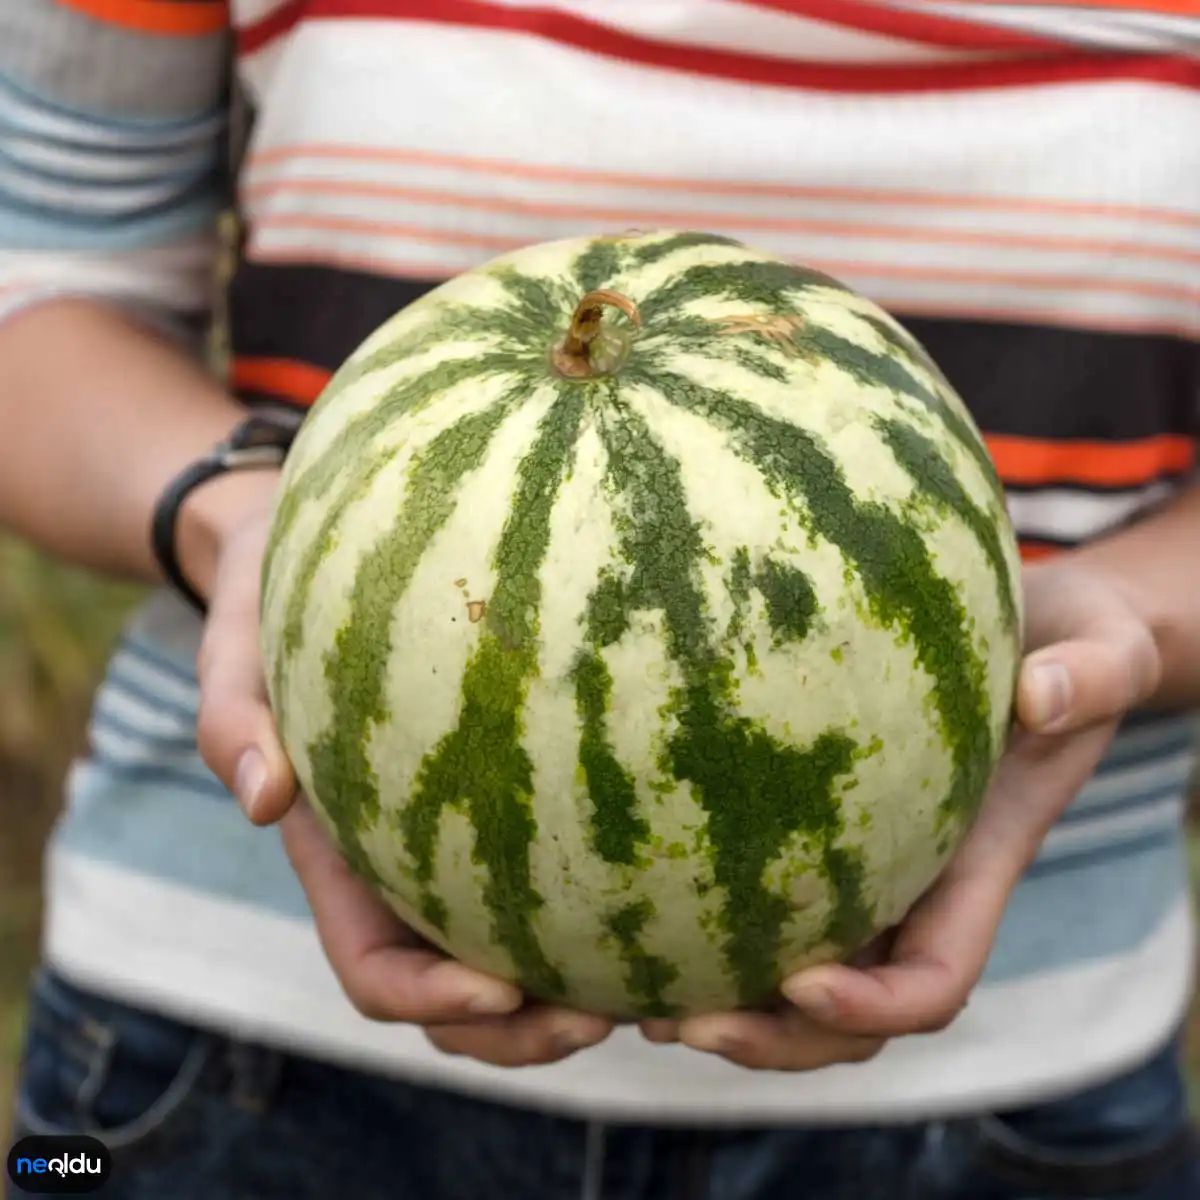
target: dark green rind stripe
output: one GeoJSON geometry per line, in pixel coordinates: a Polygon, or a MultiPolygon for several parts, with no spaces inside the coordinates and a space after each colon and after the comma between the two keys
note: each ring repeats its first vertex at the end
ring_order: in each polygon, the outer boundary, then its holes
{"type": "MultiPolygon", "coordinates": [[[[719,336],[712,320],[691,316],[677,316],[668,324],[662,323],[641,340],[645,352],[656,352],[663,348],[690,353],[720,361],[733,362],[753,375],[786,385],[793,377],[786,365],[771,358],[769,354],[747,344],[747,336],[719,336]]],[[[757,335],[753,335],[760,344],[766,345],[778,355],[778,347],[757,335]]]]}
{"type": "Polygon", "coordinates": [[[876,417],[874,423],[898,462],[912,480],[920,494],[940,512],[957,516],[971,531],[980,544],[996,576],[1001,611],[1005,629],[1014,634],[1019,626],[1014,584],[995,519],[981,508],[966,494],[951,468],[934,443],[911,425],[891,418],[876,417]]]}
{"type": "Polygon", "coordinates": [[[528,684],[537,674],[538,618],[541,590],[538,573],[548,546],[553,505],[571,465],[587,399],[587,390],[564,383],[540,426],[536,443],[519,465],[517,489],[495,554],[495,590],[488,600],[483,631],[464,673],[459,723],[422,762],[410,799],[398,822],[426,897],[425,914],[431,919],[445,914],[429,902],[439,819],[445,806],[465,807],[476,835],[474,856],[488,871],[482,898],[492,916],[494,937],[510,953],[521,985],[529,994],[548,1000],[565,998],[565,983],[558,969],[543,955],[531,920],[544,901],[531,883],[530,848],[538,830],[531,811],[534,768],[522,744],[522,715],[528,684]]]}
{"type": "MultiPolygon", "coordinates": [[[[311,411],[315,414],[353,383],[435,346],[461,339],[479,343],[482,354],[504,351],[532,367],[540,367],[555,330],[567,320],[578,298],[573,289],[558,281],[525,275],[510,266],[488,272],[509,294],[509,303],[486,308],[460,301],[439,304],[436,317],[428,323],[401,335],[358,360],[349,361],[334,374],[311,411]],[[497,339],[490,346],[486,339],[497,339]]],[[[421,298],[416,304],[436,303],[437,290],[421,298]]]]}
{"type": "Polygon", "coordinates": [[[809,326],[795,338],[800,352],[814,361],[828,360],[862,383],[887,389],[918,402],[976,462],[985,476],[1000,491],[993,463],[980,437],[968,421],[935,390],[923,383],[899,358],[874,352],[838,335],[830,330],[809,326]]]}
{"type": "Polygon", "coordinates": [[[825,852],[825,863],[834,896],[834,907],[826,927],[825,938],[834,944],[845,947],[859,947],[865,944],[875,932],[873,914],[861,901],[867,881],[867,874],[862,852],[854,847],[828,845],[825,852]]]}
{"type": "Polygon", "coordinates": [[[708,247],[733,247],[744,249],[744,245],[736,239],[711,233],[689,231],[676,234],[658,241],[640,244],[633,249],[630,256],[640,267],[652,265],[680,250],[708,247]]]}
{"type": "Polygon", "coordinates": [[[662,957],[646,953],[639,943],[639,937],[646,924],[656,915],[653,903],[648,897],[624,906],[611,915],[605,924],[616,941],[626,968],[626,985],[631,996],[636,998],[638,1014],[644,1017],[673,1018],[681,1015],[681,1009],[665,1000],[664,992],[680,978],[680,968],[662,957]]]}
{"type": "MultiPolygon", "coordinates": [[[[578,655],[571,671],[576,691],[576,705],[581,721],[579,760],[592,804],[591,828],[594,848],[605,861],[619,865],[637,865],[637,847],[650,836],[649,824],[636,815],[637,797],[634,782],[619,761],[608,737],[605,720],[611,701],[612,681],[601,652],[621,639],[629,627],[624,579],[609,571],[604,571],[588,600],[584,631],[589,647],[578,655]]],[[[604,391],[610,404],[615,394],[611,381],[595,392],[604,391]]]]}
{"type": "Polygon", "coordinates": [[[553,340],[555,331],[565,327],[580,297],[575,288],[563,280],[526,275],[509,266],[488,271],[489,276],[499,282],[511,296],[511,302],[496,309],[487,310],[491,330],[510,339],[512,349],[524,351],[530,362],[542,364],[553,340]]]}
{"type": "MultiPolygon", "coordinates": [[[[791,377],[783,366],[770,360],[767,356],[757,353],[742,345],[731,346],[727,354],[728,359],[753,375],[779,383],[787,384],[791,377]]],[[[724,357],[715,353],[713,357],[724,357]]]]}
{"type": "Polygon", "coordinates": [[[777,642],[800,642],[806,638],[819,607],[812,583],[804,573],[789,565],[779,563],[766,556],[755,576],[755,583],[766,603],[768,622],[777,642]]]}
{"type": "Polygon", "coordinates": [[[579,761],[593,806],[592,825],[594,849],[605,862],[631,866],[637,863],[637,847],[649,837],[650,827],[645,820],[637,816],[637,796],[633,780],[620,762],[608,737],[605,720],[611,702],[612,678],[601,655],[594,650],[578,654],[572,670],[577,709],[581,722],[579,761]]]}
{"type": "Polygon", "coordinates": [[[809,431],[772,417],[745,400],[667,370],[648,370],[631,363],[627,367],[629,382],[640,382],[674,405],[698,415],[727,431],[735,451],[755,465],[781,494],[795,496],[805,504],[812,531],[837,546],[859,573],[873,617],[913,643],[917,660],[934,681],[933,693],[942,732],[954,764],[952,784],[940,807],[944,820],[962,821],[975,815],[995,759],[985,669],[972,648],[966,617],[953,585],[935,572],[920,534],[882,504],[855,500],[836,461],[809,431]]]}
{"type": "Polygon", "coordinates": [[[341,847],[350,865],[368,877],[379,880],[360,844],[360,836],[380,815],[378,780],[366,754],[373,726],[389,719],[385,696],[392,659],[391,629],[396,607],[408,588],[424,552],[455,509],[463,477],[479,466],[495,433],[506,416],[527,394],[526,388],[515,388],[489,408],[461,419],[435,437],[413,461],[408,486],[394,525],[376,543],[357,566],[347,619],[325,657],[325,672],[333,714],[329,729],[309,746],[315,795],[336,826],[341,847]]]}
{"type": "Polygon", "coordinates": [[[580,295],[611,285],[613,280],[619,273],[626,256],[627,245],[620,239],[603,239],[592,242],[576,261],[574,268],[574,276],[580,295]]]}
{"type": "Polygon", "coordinates": [[[739,545],[734,552],[726,583],[734,608],[728,632],[731,641],[740,638],[744,630],[745,614],[752,587],[760,593],[766,605],[768,624],[777,643],[804,641],[820,608],[811,580],[804,573],[789,565],[779,563],[765,555],[757,571],[753,569],[748,547],[739,545]]]}
{"type": "Polygon", "coordinates": [[[730,568],[726,575],[726,588],[734,609],[728,623],[725,636],[727,644],[739,646],[745,655],[747,672],[755,672],[757,668],[757,659],[753,638],[746,635],[746,622],[754,579],[748,547],[740,546],[734,551],[730,568]]]}
{"type": "MultiPolygon", "coordinates": [[[[725,343],[751,340],[770,356],[786,353],[765,333],[749,329],[735,338],[718,334],[712,323],[679,311],[687,304],[705,296],[724,296],[758,307],[763,314],[793,315],[802,322],[791,339],[794,351],[812,363],[828,361],[865,384],[891,390],[916,401],[944,426],[978,465],[1002,503],[1003,493],[992,461],[977,431],[938,391],[924,384],[908,366],[924,366],[938,380],[944,379],[918,345],[912,345],[886,322],[865,314],[855,314],[879,334],[892,353],[877,353],[814,323],[789,298],[817,287],[847,292],[848,288],[823,274],[791,264],[751,262],[694,267],[647,297],[640,307],[646,326],[640,357],[645,365],[648,352],[675,345],[710,357],[726,357],[725,343]]],[[[770,377],[756,362],[741,363],[755,374],[770,377]]]]}
{"type": "MultiPolygon", "coordinates": [[[[462,340],[479,343],[480,351],[487,354],[496,348],[482,339],[491,336],[508,336],[510,331],[509,321],[511,314],[509,309],[483,309],[464,304],[440,305],[435,318],[428,323],[400,335],[359,359],[350,359],[333,376],[310,411],[310,416],[318,413],[351,385],[369,376],[426,351],[431,347],[462,340]]],[[[509,349],[518,352],[522,359],[528,358],[526,348],[514,343],[509,349]]],[[[419,299],[415,304],[433,303],[434,291],[419,299]]]]}
{"type": "MultiPolygon", "coordinates": [[[[605,411],[601,429],[608,457],[608,484],[624,501],[616,516],[621,552],[631,571],[623,595],[627,612],[654,611],[664,614],[668,651],[684,679],[671,698],[676,728],[663,747],[663,773],[688,782],[707,816],[707,836],[712,849],[714,882],[724,889],[725,950],[743,1003],[761,1003],[778,985],[777,965],[783,926],[791,911],[790,902],[763,886],[764,871],[794,833],[804,831],[821,849],[830,883],[840,882],[833,852],[843,827],[835,780],[852,770],[858,747],[844,733],[828,731],[804,750],[779,743],[752,721],[737,714],[733,693],[733,664],[712,646],[697,567],[707,550],[689,511],[678,464],[659,445],[646,425],[631,409],[615,406],[605,411]]],[[[860,910],[868,927],[871,919],[852,873],[842,871],[840,884],[858,891],[839,898],[846,911],[860,910]]]]}
{"type": "MultiPolygon", "coordinates": [[[[955,409],[939,395],[937,406],[930,405],[924,397],[916,396],[923,406],[936,415],[976,462],[999,505],[1004,506],[1004,491],[993,461],[980,435],[955,409]]],[[[858,317],[870,326],[890,349],[913,365],[923,369],[948,392],[954,391],[942,371],[917,340],[905,331],[899,331],[888,322],[876,316],[856,312],[858,317]]]]}
{"type": "Polygon", "coordinates": [[[789,296],[818,288],[846,292],[844,285],[820,272],[794,264],[768,261],[747,261],[738,263],[698,265],[688,269],[646,296],[638,305],[649,330],[664,319],[677,315],[686,304],[701,298],[723,296],[771,312],[790,311],[789,296]]]}
{"type": "Polygon", "coordinates": [[[936,363],[928,354],[920,343],[905,330],[876,315],[856,311],[855,316],[869,326],[891,351],[923,369],[935,379],[949,386],[936,363]]]}
{"type": "Polygon", "coordinates": [[[378,475],[390,465],[391,458],[373,449],[374,440],[402,415],[415,412],[460,383],[520,368],[512,355],[501,352],[474,358],[445,361],[416,378],[406,380],[390,388],[374,407],[348,421],[339,436],[284,490],[274,515],[271,536],[264,560],[264,579],[269,579],[277,552],[290,533],[307,498],[325,497],[326,508],[319,530],[304,549],[286,603],[274,677],[274,693],[278,706],[282,703],[284,673],[303,643],[305,618],[314,580],[335,544],[337,528],[349,508],[367,494],[378,475]],[[330,498],[330,493],[350,462],[364,464],[342,493],[330,498]]]}
{"type": "Polygon", "coordinates": [[[856,312],[856,316],[870,326],[887,346],[912,364],[925,371],[946,391],[953,393],[954,389],[939,365],[920,342],[904,326],[893,323],[878,315],[856,312]]]}

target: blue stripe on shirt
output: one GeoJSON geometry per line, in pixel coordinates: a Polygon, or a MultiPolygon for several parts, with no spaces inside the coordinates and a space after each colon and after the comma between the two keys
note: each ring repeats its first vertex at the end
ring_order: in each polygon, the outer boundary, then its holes
{"type": "Polygon", "coordinates": [[[112,119],[69,113],[0,75],[0,141],[6,150],[0,164],[0,249],[42,254],[120,252],[165,245],[212,227],[224,199],[222,172],[224,118],[220,112],[205,111],[190,118],[154,122],[112,119]]]}

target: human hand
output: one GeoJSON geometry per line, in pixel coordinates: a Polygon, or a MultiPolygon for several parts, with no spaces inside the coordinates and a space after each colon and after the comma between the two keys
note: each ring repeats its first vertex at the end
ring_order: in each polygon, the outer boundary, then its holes
{"type": "Polygon", "coordinates": [[[748,1067],[804,1071],[835,1063],[868,1060],[893,1037],[942,1030],[960,1013],[983,972],[1009,898],[1049,830],[1091,776],[1125,712],[1152,696],[1163,669],[1155,639],[1124,588],[1092,569],[1065,560],[1025,568],[1026,644],[1015,700],[1016,726],[989,788],[976,823],[937,881],[904,918],[854,965],[827,964],[800,971],[781,985],[785,1001],[775,1012],[707,1014],[678,1022],[643,1022],[643,1033],[654,1042],[679,1041],[748,1067]]]}
{"type": "Polygon", "coordinates": [[[209,612],[197,663],[201,697],[197,736],[204,761],[236,796],[250,820],[261,826],[279,823],[284,846],[311,907],[319,940],[337,979],[356,1010],[374,1020],[420,1024],[432,1042],[446,1053],[461,1054],[503,1067],[553,1062],[606,1037],[613,1027],[609,1020],[564,1009],[529,1003],[515,986],[460,964],[419,938],[348,866],[297,789],[297,783],[269,708],[259,647],[260,576],[270,514],[266,508],[243,520],[221,543],[209,598],[209,612]]]}

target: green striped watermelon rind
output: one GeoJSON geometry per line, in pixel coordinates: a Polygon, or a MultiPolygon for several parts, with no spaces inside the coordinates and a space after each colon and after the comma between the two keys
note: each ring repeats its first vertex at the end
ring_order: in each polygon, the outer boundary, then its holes
{"type": "Polygon", "coordinates": [[[466,961],[516,980],[533,995],[627,1018],[764,1003],[796,964],[846,955],[899,917],[932,880],[973,820],[1006,736],[1023,628],[1018,555],[999,480],[968,410],[917,342],[883,311],[827,276],[707,233],[659,231],[543,244],[495,260],[433,290],[377,330],[337,373],[307,419],[287,463],[264,568],[263,647],[272,704],[304,789],[350,863],[421,933],[466,961]],[[607,369],[567,379],[555,365],[580,297],[602,288],[634,302],[634,317],[607,307],[592,357],[607,369]]]}

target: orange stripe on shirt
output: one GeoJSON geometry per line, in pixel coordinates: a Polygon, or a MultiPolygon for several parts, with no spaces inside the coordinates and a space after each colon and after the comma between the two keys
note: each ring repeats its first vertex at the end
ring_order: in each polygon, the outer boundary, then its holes
{"type": "Polygon", "coordinates": [[[263,392],[281,399],[307,406],[314,402],[330,380],[332,373],[322,368],[296,360],[280,358],[240,356],[235,358],[232,365],[231,378],[235,389],[263,392]]]}
{"type": "Polygon", "coordinates": [[[1142,486],[1162,476],[1185,472],[1196,464],[1196,444],[1193,439],[1179,435],[1164,435],[1125,442],[1057,441],[991,434],[984,438],[1002,481],[1007,485],[1033,487],[1066,484],[1113,488],[1142,486]]]}
{"type": "Polygon", "coordinates": [[[1135,205],[1010,196],[955,194],[924,191],[799,185],[719,179],[675,177],[446,154],[418,148],[325,143],[294,143],[257,150],[249,156],[246,174],[304,159],[411,166],[558,183],[575,183],[602,187],[629,188],[721,196],[758,197],[787,200],[818,200],[860,205],[926,207],[1040,215],[1121,220],[1162,224],[1200,230],[1200,212],[1135,205]]]}
{"type": "Polygon", "coordinates": [[[105,23],[148,34],[185,37],[215,34],[229,27],[230,18],[228,0],[56,0],[57,3],[105,23]]]}
{"type": "MultiPolygon", "coordinates": [[[[1156,280],[1100,276],[983,270],[978,268],[918,267],[905,264],[838,260],[810,257],[806,264],[837,279],[898,279],[929,283],[1005,286],[1055,291],[1151,297],[1188,304],[1200,304],[1200,287],[1169,283],[1156,280]]],[[[312,235],[312,250],[318,249],[323,235],[341,233],[359,234],[374,238],[482,249],[496,253],[519,249],[529,244],[528,237],[445,229],[402,222],[346,216],[271,212],[258,219],[253,226],[255,235],[282,230],[301,231],[312,235]]]]}
{"type": "Polygon", "coordinates": [[[241,193],[244,202],[266,202],[278,196],[301,194],[383,199],[444,208],[458,207],[500,215],[534,216],[538,218],[588,221],[604,228],[719,229],[754,230],[822,236],[983,247],[1005,247],[1038,251],[1086,253],[1099,257],[1139,257],[1200,265],[1200,251],[1176,245],[1105,238],[1008,233],[809,218],[801,219],[693,210],[620,208],[603,205],[540,202],[496,195],[480,195],[379,182],[335,179],[282,177],[248,184],[241,193]]]}

